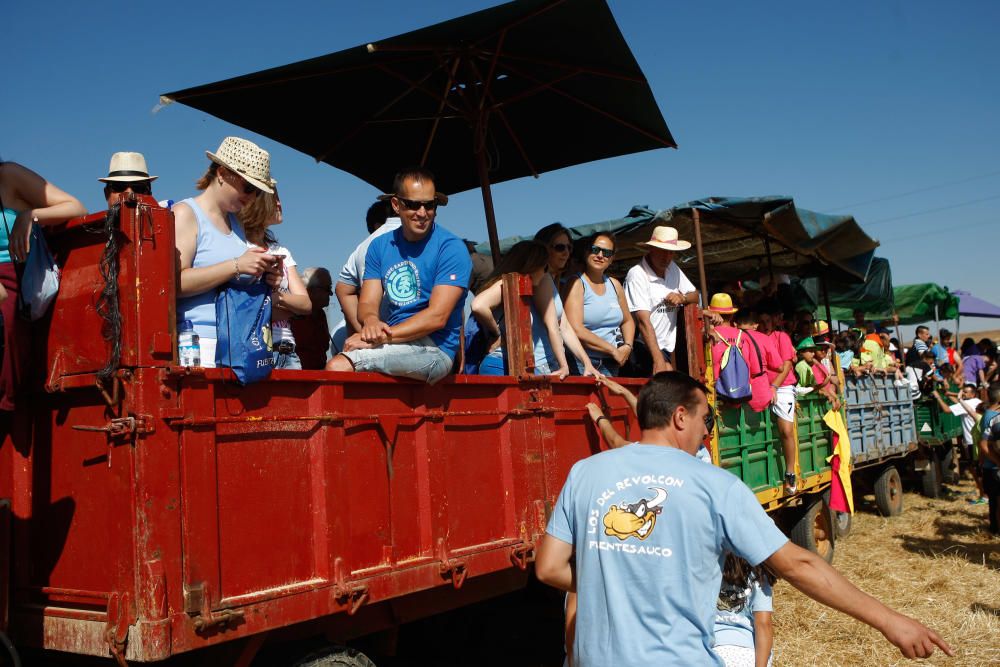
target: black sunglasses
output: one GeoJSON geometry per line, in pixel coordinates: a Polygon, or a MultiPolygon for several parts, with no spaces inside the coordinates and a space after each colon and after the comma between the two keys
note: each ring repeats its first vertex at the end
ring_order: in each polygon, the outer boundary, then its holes
{"type": "Polygon", "coordinates": [[[615,249],[609,249],[594,245],[590,246],[590,254],[595,255],[600,255],[608,259],[612,258],[615,254],[615,249]]]}
{"type": "Polygon", "coordinates": [[[559,243],[553,244],[550,247],[557,252],[566,252],[572,249],[571,244],[565,243],[559,243]]]}
{"type": "Polygon", "coordinates": [[[437,200],[422,201],[406,199],[398,196],[395,197],[406,209],[413,211],[417,211],[422,207],[429,212],[435,211],[438,205],[437,200]]]}
{"type": "Polygon", "coordinates": [[[112,193],[122,193],[130,189],[136,194],[148,195],[151,194],[151,184],[147,181],[115,181],[107,183],[112,193]]]}
{"type": "Polygon", "coordinates": [[[711,436],[714,430],[715,424],[715,417],[714,412],[710,409],[704,419],[704,424],[709,436],[711,436]]]}

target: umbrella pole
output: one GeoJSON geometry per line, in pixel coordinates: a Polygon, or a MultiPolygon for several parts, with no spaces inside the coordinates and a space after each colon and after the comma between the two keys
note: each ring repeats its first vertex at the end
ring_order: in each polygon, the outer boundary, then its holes
{"type": "Polygon", "coordinates": [[[500,265],[500,245],[497,230],[495,214],[485,154],[485,150],[477,150],[475,155],[487,224],[488,237],[494,266],[500,265]]]}
{"type": "Polygon", "coordinates": [[[697,259],[699,276],[701,291],[701,308],[707,307],[709,303],[708,294],[708,287],[706,278],[701,229],[699,209],[693,209],[693,220],[695,236],[697,259]]]}
{"type": "Polygon", "coordinates": [[[821,277],[821,285],[823,294],[823,298],[825,307],[826,319],[828,325],[832,331],[833,326],[828,288],[826,275],[824,273],[821,277]]]}

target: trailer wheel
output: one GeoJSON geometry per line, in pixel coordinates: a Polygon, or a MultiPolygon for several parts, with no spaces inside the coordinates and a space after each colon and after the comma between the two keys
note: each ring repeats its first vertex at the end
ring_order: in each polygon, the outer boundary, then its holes
{"type": "Polygon", "coordinates": [[[902,483],[899,473],[895,467],[889,465],[877,478],[874,485],[874,491],[876,504],[879,511],[883,516],[896,516],[902,513],[903,507],[902,483]]]}
{"type": "Polygon", "coordinates": [[[853,518],[851,512],[834,512],[834,533],[837,539],[843,538],[849,535],[852,527],[853,518]]]}
{"type": "Polygon", "coordinates": [[[958,450],[954,445],[950,445],[942,450],[939,458],[941,473],[941,482],[949,484],[956,484],[959,480],[959,474],[956,473],[956,468],[960,458],[958,450]]]}
{"type": "Polygon", "coordinates": [[[376,667],[375,663],[370,660],[365,654],[353,648],[340,646],[329,646],[313,652],[293,663],[292,667],[376,667]]]}
{"type": "Polygon", "coordinates": [[[942,489],[942,463],[935,454],[932,453],[926,468],[921,475],[922,491],[925,496],[929,498],[940,498],[942,489]]]}
{"type": "Polygon", "coordinates": [[[828,505],[821,497],[817,497],[791,528],[791,540],[797,545],[814,552],[828,562],[832,562],[834,553],[835,531],[831,512],[828,505]]]}

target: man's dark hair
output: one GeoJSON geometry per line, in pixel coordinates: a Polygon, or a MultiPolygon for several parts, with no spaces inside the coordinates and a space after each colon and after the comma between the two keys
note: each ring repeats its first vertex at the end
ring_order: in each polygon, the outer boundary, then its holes
{"type": "Polygon", "coordinates": [[[427,180],[436,183],[434,175],[428,168],[420,166],[412,166],[403,169],[396,173],[393,184],[393,193],[400,196],[405,180],[409,179],[422,181],[427,180]]]}
{"type": "Polygon", "coordinates": [[[973,383],[965,383],[962,385],[962,389],[972,389],[974,392],[977,388],[977,385],[973,383]]]}
{"type": "Polygon", "coordinates": [[[654,375],[639,392],[637,404],[638,421],[641,429],[654,429],[666,426],[679,406],[683,406],[692,412],[700,401],[699,392],[707,396],[708,390],[705,385],[689,376],[677,371],[664,371],[654,375]]]}
{"type": "Polygon", "coordinates": [[[366,223],[369,234],[373,233],[383,225],[391,214],[391,205],[389,201],[378,200],[369,207],[366,216],[366,223]]]}
{"type": "Polygon", "coordinates": [[[915,335],[920,336],[918,335],[924,332],[929,332],[929,328],[926,326],[922,325],[917,327],[915,331],[915,335]]]}
{"type": "Polygon", "coordinates": [[[734,315],[734,322],[738,325],[751,325],[757,322],[757,315],[755,311],[747,308],[742,308],[734,315]]]}
{"type": "MultiPolygon", "coordinates": [[[[991,405],[993,404],[1000,403],[1000,381],[994,381],[989,384],[988,391],[988,399],[991,405]]],[[[984,429],[985,431],[985,424],[984,429]]]]}
{"type": "Polygon", "coordinates": [[[943,340],[952,338],[953,336],[952,332],[946,328],[942,328],[939,332],[939,339],[943,340]]]}
{"type": "Polygon", "coordinates": [[[954,372],[954,367],[949,363],[945,363],[938,367],[938,371],[943,375],[950,374],[954,372]]]}

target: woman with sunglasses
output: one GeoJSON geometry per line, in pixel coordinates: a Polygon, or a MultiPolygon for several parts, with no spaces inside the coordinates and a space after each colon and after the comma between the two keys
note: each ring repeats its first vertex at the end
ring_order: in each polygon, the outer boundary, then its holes
{"type": "Polygon", "coordinates": [[[17,314],[19,284],[14,263],[26,262],[30,247],[32,224],[47,226],[62,223],[72,218],[86,215],[87,211],[79,201],[31,170],[17,163],[0,161],[0,206],[3,222],[0,226],[0,298],[3,323],[3,340],[2,363],[0,367],[0,410],[14,410],[23,370],[27,369],[30,344],[30,324],[17,314]]]}
{"type": "Polygon", "coordinates": [[[271,180],[274,193],[261,193],[238,214],[251,248],[260,248],[275,257],[277,272],[269,271],[264,276],[271,287],[272,321],[272,346],[274,353],[275,369],[302,370],[302,363],[296,349],[296,343],[290,320],[293,315],[306,316],[312,312],[311,300],[306,287],[296,268],[297,264],[288,249],[279,244],[270,228],[283,222],[282,207],[275,181],[271,180]]]}
{"type": "MultiPolygon", "coordinates": [[[[548,250],[543,244],[533,241],[523,241],[514,245],[503,257],[488,279],[482,291],[472,301],[472,313],[482,330],[493,342],[490,349],[480,366],[479,373],[485,375],[502,375],[507,374],[501,340],[503,317],[501,276],[505,273],[517,273],[530,276],[533,288],[531,310],[531,330],[536,374],[557,376],[560,380],[570,374],[556,304],[558,297],[553,282],[547,273],[548,250]]],[[[588,361],[588,375],[598,375],[588,361]]]]}
{"type": "Polygon", "coordinates": [[[201,194],[176,203],[172,209],[175,219],[175,239],[180,265],[177,312],[178,321],[190,320],[200,338],[202,366],[214,368],[217,335],[215,301],[218,288],[230,281],[259,279],[266,271],[280,275],[275,256],[258,247],[249,247],[243,228],[236,214],[253,201],[259,192],[272,193],[268,152],[249,141],[234,137],[226,137],[216,153],[205,151],[210,163],[206,173],[195,183],[201,194]]]}
{"type": "Polygon", "coordinates": [[[607,375],[616,376],[631,353],[635,332],[635,325],[631,316],[625,317],[628,310],[623,288],[618,280],[606,275],[615,253],[615,239],[608,233],[597,233],[591,237],[585,246],[588,250],[584,260],[584,270],[569,280],[565,305],[566,316],[595,368],[607,375]]]}

